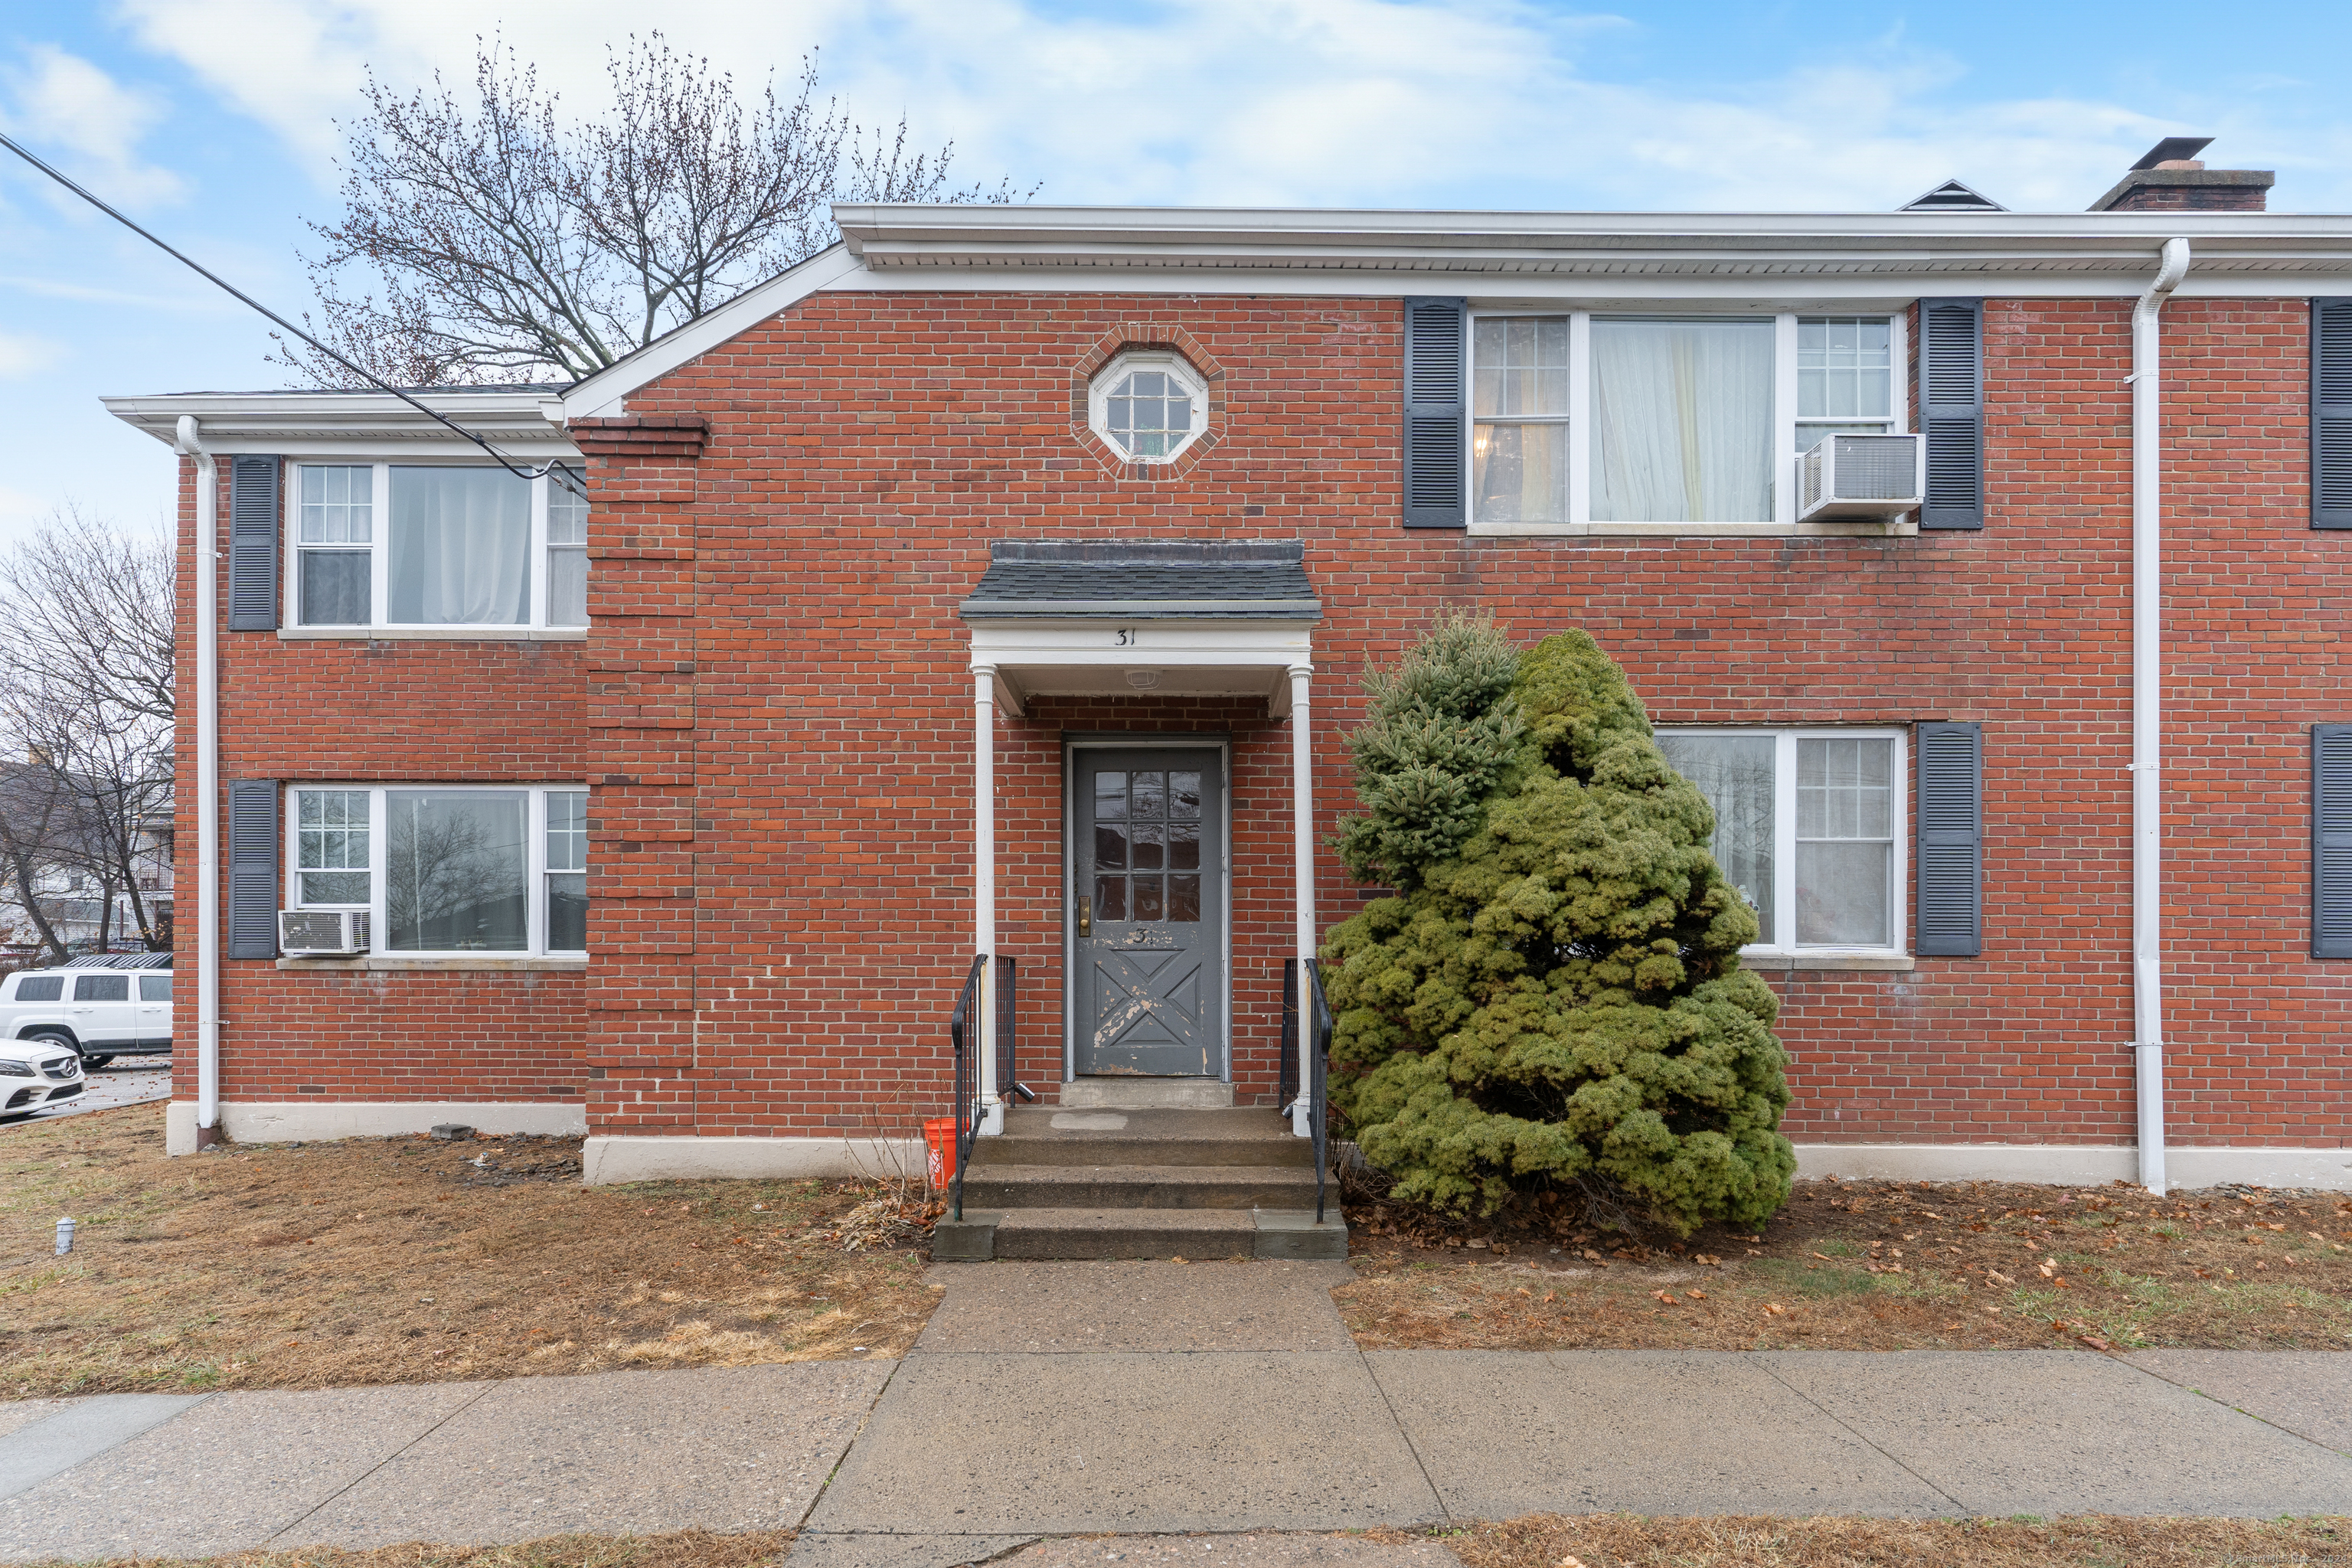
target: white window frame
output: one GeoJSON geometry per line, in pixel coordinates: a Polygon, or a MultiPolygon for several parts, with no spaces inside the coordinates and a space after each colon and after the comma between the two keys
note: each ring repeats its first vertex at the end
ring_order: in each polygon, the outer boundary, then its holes
{"type": "MultiPolygon", "coordinates": [[[[1862,518],[1801,523],[1797,517],[1796,464],[1800,456],[1798,333],[1800,318],[1885,318],[1890,322],[1891,401],[1890,434],[1911,432],[1906,318],[1901,310],[1839,309],[1826,306],[1801,310],[1705,311],[1671,309],[1559,310],[1521,307],[1473,309],[1469,314],[1462,461],[1471,533],[1495,535],[1641,535],[1916,534],[1916,513],[1888,523],[1862,518]],[[1591,323],[1622,316],[1661,319],[1771,321],[1775,329],[1773,413],[1778,455],[1771,479],[1773,517],[1748,521],[1595,521],[1591,516],[1591,323]],[[1497,416],[1525,422],[1564,423],[1569,426],[1567,520],[1560,521],[1481,521],[1475,514],[1475,442],[1479,418],[1475,410],[1476,321],[1486,319],[1564,318],[1569,321],[1569,408],[1566,417],[1497,416]]],[[[1860,417],[1835,423],[1873,423],[1860,417]]]]}
{"type": "MultiPolygon", "coordinates": [[[[374,630],[460,637],[535,633],[585,637],[586,626],[550,626],[547,619],[551,549],[550,538],[548,496],[551,479],[544,475],[530,479],[528,620],[518,623],[394,623],[388,618],[391,524],[391,470],[394,468],[492,468],[492,464],[426,458],[389,460],[362,456],[341,457],[309,456],[289,460],[289,474],[282,489],[282,630],[297,636],[351,636],[374,630]],[[371,524],[369,544],[371,603],[368,622],[305,624],[301,605],[300,469],[310,468],[362,468],[373,469],[371,524]]],[[[318,548],[359,552],[352,545],[324,545],[318,548]]]]}
{"type": "Polygon", "coordinates": [[[547,944],[548,915],[546,847],[549,795],[590,792],[585,784],[457,784],[429,782],[359,783],[320,780],[287,784],[281,792],[280,809],[283,836],[284,907],[291,909],[363,910],[369,914],[374,954],[395,959],[459,959],[586,958],[584,950],[551,950],[547,944]],[[389,837],[387,795],[394,792],[525,794],[528,802],[526,813],[527,947],[509,950],[393,950],[388,947],[386,857],[389,837]],[[299,794],[304,790],[364,792],[369,795],[370,898],[366,904],[301,902],[299,794]]]}
{"type": "Polygon", "coordinates": [[[1147,348],[1122,352],[1095,374],[1088,386],[1089,427],[1121,461],[1161,465],[1173,461],[1203,436],[1208,426],[1209,401],[1205,381],[1183,356],[1171,351],[1147,348]],[[1110,429],[1108,421],[1108,405],[1113,386],[1125,375],[1138,370],[1158,370],[1169,373],[1183,384],[1192,397],[1196,416],[1190,432],[1165,455],[1138,456],[1129,453],[1110,429]]]}
{"type": "Polygon", "coordinates": [[[1907,754],[1908,731],[1898,727],[1833,726],[1784,727],[1766,725],[1659,725],[1661,733],[1774,738],[1774,906],[1778,929],[1770,940],[1742,948],[1743,960],[1768,967],[1771,962],[1843,957],[1885,960],[1908,958],[1908,797],[1911,785],[1907,754]],[[1892,807],[1889,909],[1890,943],[1857,946],[1798,943],[1782,938],[1793,935],[1796,900],[1798,742],[1809,739],[1883,739],[1891,741],[1892,807]]]}

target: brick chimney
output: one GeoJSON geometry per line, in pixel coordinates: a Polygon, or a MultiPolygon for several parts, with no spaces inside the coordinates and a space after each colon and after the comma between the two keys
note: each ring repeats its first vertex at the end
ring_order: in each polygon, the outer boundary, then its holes
{"type": "Polygon", "coordinates": [[[2093,212],[2165,211],[2265,211],[2267,192],[2275,181],[2274,171],[2208,169],[2196,156],[2212,138],[2168,137],[2157,144],[2115,185],[2088,209],[2093,212]]]}

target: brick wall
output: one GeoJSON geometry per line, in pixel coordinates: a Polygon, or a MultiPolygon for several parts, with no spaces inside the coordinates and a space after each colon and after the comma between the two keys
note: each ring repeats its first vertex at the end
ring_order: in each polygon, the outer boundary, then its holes
{"type": "MultiPolygon", "coordinates": [[[[707,420],[700,454],[635,448],[592,455],[594,638],[588,650],[428,647],[380,654],[229,637],[231,665],[261,683],[375,658],[421,676],[439,659],[515,662],[518,680],[485,687],[479,766],[583,770],[596,786],[585,1060],[593,1122],[603,1131],[825,1133],[899,1128],[945,1103],[944,1015],[971,955],[971,683],[957,604],[981,574],[991,538],[1301,537],[1327,612],[1315,643],[1318,837],[1349,801],[1341,730],[1358,718],[1366,664],[1390,660],[1440,605],[1488,606],[1521,638],[1581,624],[1625,667],[1658,721],[1760,724],[1979,720],[1986,725],[1986,954],[1895,973],[1775,972],[1797,1099],[1786,1129],[1802,1140],[2124,1142],[2130,1135],[2127,301],[1992,302],[1987,310],[1988,530],[1895,539],[1487,540],[1398,528],[1400,306],[1386,300],[839,293],[816,297],[631,396],[634,414],[707,420]],[[1219,443],[1172,480],[1130,480],[1073,426],[1073,374],[1112,335],[1171,342],[1179,330],[1223,371],[1219,443]],[[530,752],[530,691],[585,751],[530,752]],[[586,708],[563,709],[551,677],[561,667],[586,708]]],[[[2347,966],[2308,960],[2306,725],[2347,715],[2331,695],[2336,612],[2321,578],[2339,541],[2306,529],[2305,303],[2180,301],[2168,307],[2169,848],[2175,1139],[2184,1142],[2352,1143],[2342,1012],[2347,966]]],[[[1271,1100],[1279,959],[1289,944],[1287,727],[1250,706],[1137,699],[1045,704],[998,725],[1001,931],[1022,967],[1021,1076],[1043,1088],[1058,1078],[1061,730],[1219,731],[1235,737],[1235,1068],[1243,1099],[1271,1100]]],[[[376,702],[346,746],[394,769],[401,740],[447,721],[376,702]]],[[[1318,868],[1327,926],[1358,904],[1328,851],[1318,868]]],[[[240,998],[309,980],[232,967],[240,998]]]]}
{"type": "MultiPolygon", "coordinates": [[[[221,778],[370,783],[576,783],[586,773],[582,730],[586,649],[581,643],[282,639],[269,632],[221,633],[221,778]]],[[[223,962],[222,1097],[226,1100],[581,1100],[583,977],[579,973],[292,972],[265,962],[223,962]]],[[[192,717],[179,733],[175,884],[185,890],[186,915],[175,924],[175,967],[194,971],[196,852],[194,729],[192,717]]],[[[194,471],[182,462],[179,689],[194,712],[194,471]]],[[[174,1097],[195,1098],[196,987],[192,978],[175,987],[174,1097]]],[[[221,604],[226,606],[227,461],[220,459],[221,604]]]]}

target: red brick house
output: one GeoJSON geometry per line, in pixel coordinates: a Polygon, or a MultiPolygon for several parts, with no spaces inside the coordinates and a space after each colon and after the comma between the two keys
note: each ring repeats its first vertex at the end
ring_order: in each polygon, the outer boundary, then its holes
{"type": "MultiPolygon", "coordinates": [[[[1955,184],[1895,215],[1503,214],[844,206],[843,243],[577,385],[425,393],[520,465],[575,465],[587,493],[511,475],[386,395],[299,393],[119,398],[110,409],[183,449],[184,599],[200,604],[199,516],[217,553],[217,774],[193,719],[183,746],[181,819],[221,814],[218,921],[182,921],[183,967],[219,931],[216,1084],[183,1051],[172,1142],[422,1130],[586,1131],[591,1180],[840,1171],[947,1103],[945,1016],[977,953],[1013,959],[1013,1074],[1050,1108],[1280,1106],[1282,966],[1363,900],[1321,844],[1351,799],[1345,747],[1366,667],[1390,661],[1441,606],[1487,608],[1521,640],[1580,625],[1627,668],[1675,760],[1717,803],[1719,859],[1759,908],[1796,1100],[1785,1124],[1809,1173],[2352,1186],[2352,743],[2336,532],[2352,527],[2352,219],[2261,211],[2267,176],[2151,158],[2087,215],[2008,214],[1955,184]],[[367,916],[363,952],[284,956],[278,913],[367,916]]],[[[198,987],[183,984],[179,1037],[199,1037],[198,987]]]]}

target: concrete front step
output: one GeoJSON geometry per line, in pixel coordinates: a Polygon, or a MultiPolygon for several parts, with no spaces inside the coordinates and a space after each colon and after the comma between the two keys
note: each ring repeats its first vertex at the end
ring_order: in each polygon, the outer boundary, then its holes
{"type": "Polygon", "coordinates": [[[1078,1111],[1042,1108],[1015,1108],[1008,1113],[1003,1134],[978,1141],[973,1156],[974,1172],[986,1165],[1144,1165],[1313,1167],[1312,1142],[1294,1136],[1287,1120],[1275,1110],[1078,1111]]]}
{"type": "Polygon", "coordinates": [[[982,1210],[968,1207],[963,1222],[940,1221],[936,1231],[933,1256],[940,1260],[1031,1259],[1097,1260],[1137,1258],[1224,1258],[1233,1257],[1345,1259],[1348,1235],[1334,1205],[1322,1225],[1316,1225],[1311,1206],[1303,1210],[1232,1210],[1087,1207],[982,1210]]]}
{"type": "Polygon", "coordinates": [[[1246,1210],[1261,1207],[1293,1209],[1313,1205],[1316,1186],[1313,1166],[1282,1166],[1164,1164],[1016,1165],[976,1160],[964,1179],[965,1203],[990,1209],[1080,1208],[1153,1210],[1246,1210]]]}
{"type": "Polygon", "coordinates": [[[1059,1097],[1062,1107],[1126,1110],[1174,1109],[1202,1110],[1229,1108],[1233,1105],[1233,1085],[1219,1080],[1197,1078],[1157,1078],[1110,1076],[1076,1079],[1060,1085],[1059,1097]]]}

